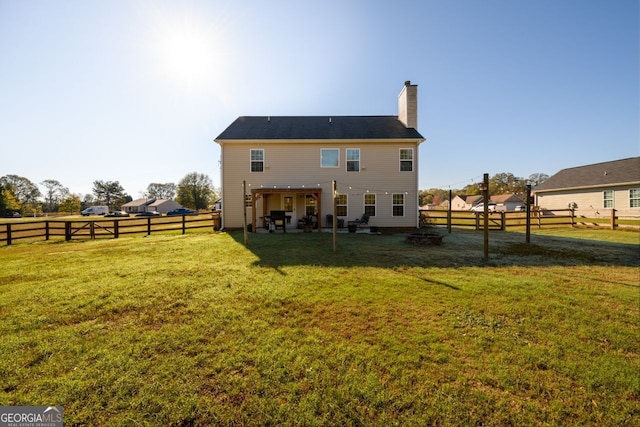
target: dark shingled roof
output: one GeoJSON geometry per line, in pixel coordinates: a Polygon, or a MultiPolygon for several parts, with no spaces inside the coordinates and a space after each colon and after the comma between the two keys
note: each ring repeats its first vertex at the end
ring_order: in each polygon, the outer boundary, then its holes
{"type": "Polygon", "coordinates": [[[265,116],[242,116],[237,119],[217,137],[215,141],[242,140],[311,140],[334,139],[418,139],[425,140],[414,128],[407,128],[398,120],[397,116],[265,116]]]}
{"type": "Polygon", "coordinates": [[[563,169],[535,188],[535,192],[585,187],[601,187],[627,183],[636,183],[640,184],[640,157],[625,159],[571,168],[563,169]]]}

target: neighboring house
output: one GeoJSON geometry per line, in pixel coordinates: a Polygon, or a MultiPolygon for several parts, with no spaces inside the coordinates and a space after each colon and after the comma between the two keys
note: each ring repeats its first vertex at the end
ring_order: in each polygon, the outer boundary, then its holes
{"type": "Polygon", "coordinates": [[[471,210],[475,206],[483,201],[483,195],[463,195],[461,196],[455,196],[451,202],[451,206],[452,210],[471,210]]]}
{"type": "Polygon", "coordinates": [[[253,228],[265,226],[265,218],[273,211],[285,211],[287,219],[293,227],[304,216],[315,215],[319,219],[318,226],[328,226],[327,215],[334,212],[333,180],[337,183],[337,217],[348,222],[361,217],[365,213],[369,215],[369,225],[384,227],[418,227],[418,147],[425,139],[417,130],[417,86],[407,81],[398,98],[398,116],[285,116],[239,117],[214,140],[221,146],[222,216],[223,228],[241,228],[245,209],[248,222],[253,228]],[[246,182],[246,194],[242,191],[246,182]]]}
{"type": "Polygon", "coordinates": [[[156,211],[162,214],[166,214],[168,212],[182,207],[183,206],[174,200],[170,199],[157,199],[152,203],[148,205],[147,210],[150,211],[156,211]]]}
{"type": "Polygon", "coordinates": [[[156,200],[154,199],[145,198],[143,199],[137,199],[122,205],[121,208],[124,211],[128,213],[133,214],[147,211],[151,211],[154,209],[148,209],[148,206],[156,200]]]}
{"type": "Polygon", "coordinates": [[[509,211],[514,210],[518,206],[525,206],[525,200],[515,194],[505,194],[503,195],[496,195],[490,196],[490,201],[496,204],[496,211],[509,211]]]}
{"type": "Polygon", "coordinates": [[[534,188],[534,192],[537,206],[542,209],[565,209],[572,206],[576,209],[576,214],[586,216],[609,215],[612,209],[617,209],[617,216],[640,216],[640,157],[625,159],[565,169],[560,171],[541,184],[534,188]]]}
{"type": "Polygon", "coordinates": [[[135,214],[145,212],[151,212],[156,211],[160,213],[166,213],[172,210],[183,207],[180,204],[173,200],[169,199],[160,199],[150,198],[148,199],[138,199],[122,205],[122,210],[131,214],[135,214]]]}

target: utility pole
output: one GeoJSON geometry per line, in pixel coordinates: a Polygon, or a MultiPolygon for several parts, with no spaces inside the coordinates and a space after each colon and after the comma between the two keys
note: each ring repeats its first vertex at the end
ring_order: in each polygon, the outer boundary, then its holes
{"type": "Polygon", "coordinates": [[[337,195],[337,182],[332,180],[333,202],[333,211],[332,224],[333,246],[333,253],[337,252],[337,195]]]}
{"type": "Polygon", "coordinates": [[[526,184],[526,243],[530,243],[530,238],[531,218],[531,191],[532,187],[531,184],[526,184]]]}
{"type": "Polygon", "coordinates": [[[480,187],[483,197],[484,216],[483,220],[484,234],[484,260],[488,262],[489,256],[489,196],[489,174],[485,173],[483,177],[483,182],[480,187]]]}
{"type": "Polygon", "coordinates": [[[242,198],[243,214],[243,222],[244,244],[246,248],[248,245],[248,234],[247,225],[246,204],[246,182],[247,181],[243,180],[243,194],[242,198]]]}

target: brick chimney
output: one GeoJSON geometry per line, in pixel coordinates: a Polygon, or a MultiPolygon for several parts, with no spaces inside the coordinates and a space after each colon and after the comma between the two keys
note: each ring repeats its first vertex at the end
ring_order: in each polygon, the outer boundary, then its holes
{"type": "Polygon", "coordinates": [[[408,128],[413,128],[417,130],[417,85],[412,85],[410,81],[406,81],[398,97],[398,119],[408,128]]]}

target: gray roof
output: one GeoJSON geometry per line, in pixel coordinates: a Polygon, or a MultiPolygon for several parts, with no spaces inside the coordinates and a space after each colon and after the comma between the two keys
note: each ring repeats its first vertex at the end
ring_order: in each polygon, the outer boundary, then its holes
{"type": "Polygon", "coordinates": [[[215,141],[242,140],[290,140],[355,139],[424,139],[418,131],[412,128],[407,128],[399,121],[397,116],[242,116],[237,119],[217,137],[215,141]]]}
{"type": "Polygon", "coordinates": [[[604,187],[631,183],[640,184],[640,157],[635,157],[619,160],[600,163],[572,168],[563,169],[535,188],[534,192],[556,190],[574,188],[597,187],[604,187]]]}

